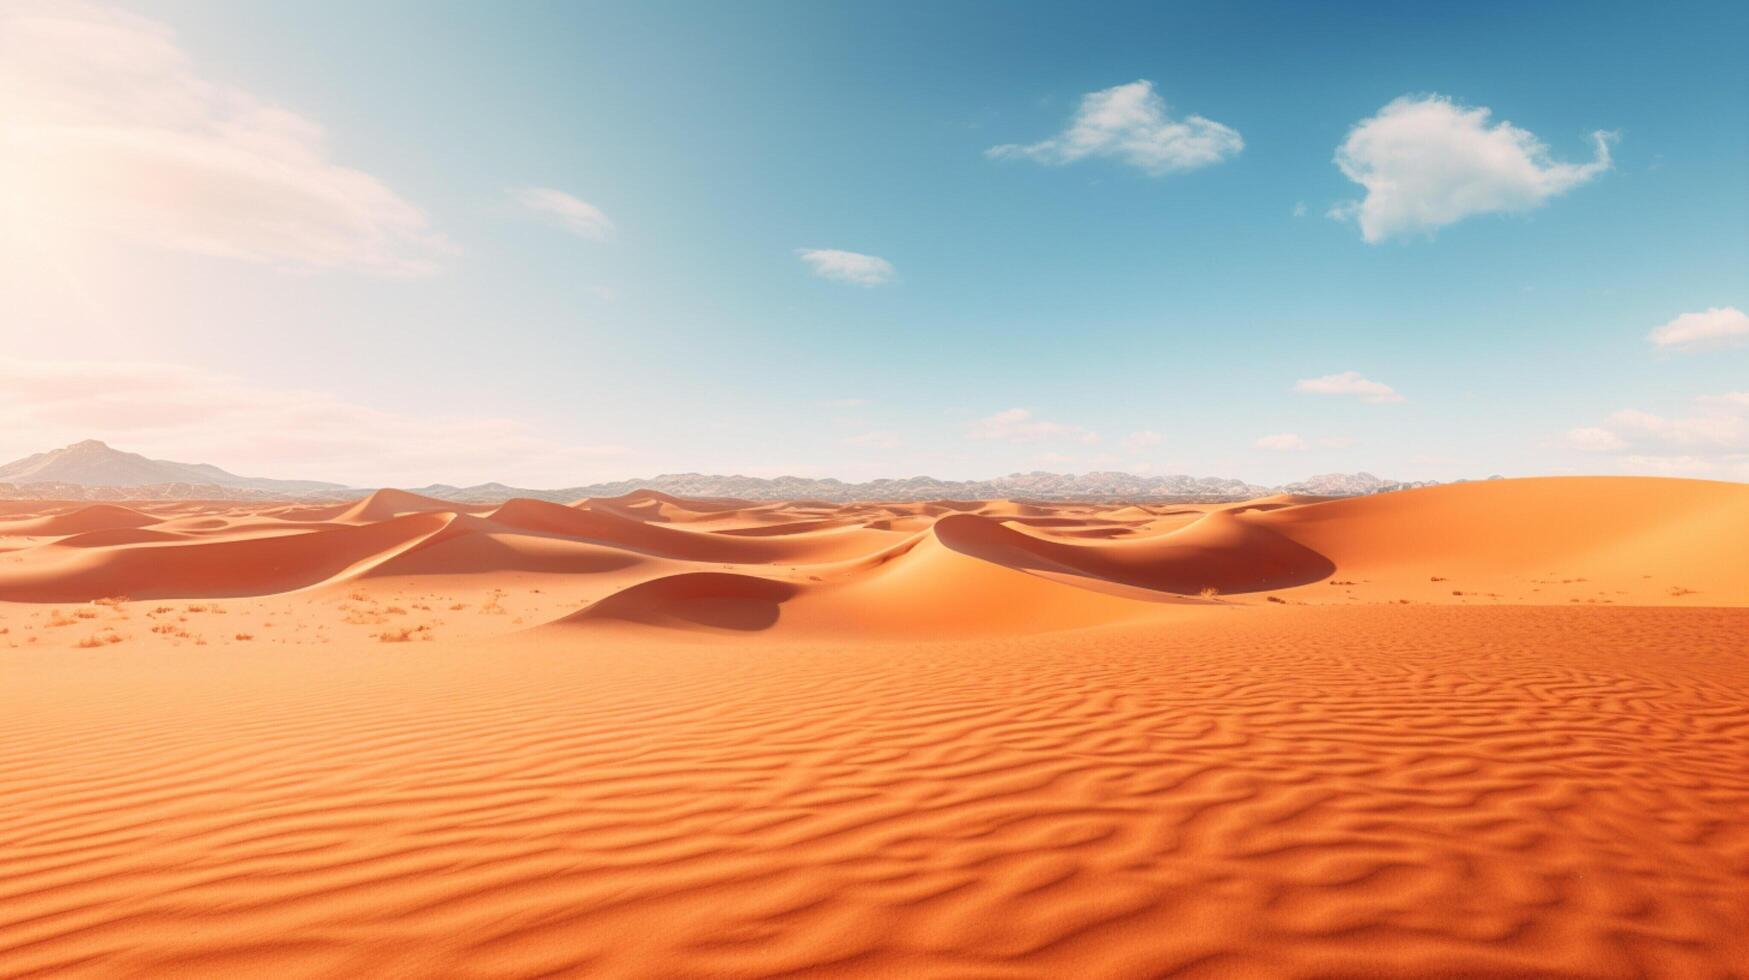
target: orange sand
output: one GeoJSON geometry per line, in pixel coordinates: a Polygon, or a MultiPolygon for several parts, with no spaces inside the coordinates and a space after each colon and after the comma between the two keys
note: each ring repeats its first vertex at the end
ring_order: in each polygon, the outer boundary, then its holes
{"type": "Polygon", "coordinates": [[[889,976],[1745,976],[1749,934],[1749,487],[1693,481],[1581,478],[1470,483],[1347,501],[1271,498],[1239,505],[1122,507],[985,502],[884,505],[680,501],[650,492],[565,506],[530,501],[463,507],[391,491],[339,506],[4,504],[0,523],[0,975],[889,976]]]}

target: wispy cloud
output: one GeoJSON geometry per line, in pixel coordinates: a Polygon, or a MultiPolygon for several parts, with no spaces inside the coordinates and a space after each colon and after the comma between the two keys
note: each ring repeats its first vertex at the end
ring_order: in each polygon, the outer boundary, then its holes
{"type": "Polygon", "coordinates": [[[885,431],[872,431],[851,436],[844,439],[842,444],[854,447],[888,450],[900,447],[903,443],[902,438],[896,433],[885,431]]]}
{"type": "Polygon", "coordinates": [[[1391,237],[1427,233],[1475,214],[1525,211],[1597,177],[1612,167],[1609,146],[1614,134],[1594,132],[1595,159],[1585,164],[1553,162],[1547,147],[1532,134],[1505,121],[1491,124],[1489,108],[1469,108],[1441,95],[1400,97],[1353,127],[1334,159],[1346,177],[1365,188],[1365,198],[1333,207],[1330,217],[1357,220],[1365,242],[1375,243],[1391,237]]]}
{"type": "Polygon", "coordinates": [[[1091,157],[1110,157],[1156,176],[1208,166],[1239,154],[1245,144],[1237,130],[1193,113],[1180,120],[1169,117],[1165,101],[1155,93],[1152,81],[1141,80],[1084,95],[1074,118],[1061,134],[1030,145],[1006,144],[988,148],[985,155],[1000,159],[1029,159],[1048,164],[1067,164],[1091,157]]]}
{"type": "Polygon", "coordinates": [[[512,197],[522,206],[543,216],[579,237],[595,241],[606,241],[614,237],[617,229],[613,222],[596,206],[565,192],[546,187],[523,187],[511,191],[512,197]]]}
{"type": "Polygon", "coordinates": [[[1073,440],[1085,443],[1093,443],[1100,440],[1097,434],[1082,427],[1035,418],[1029,409],[1013,408],[974,421],[967,427],[967,437],[977,440],[996,440],[1012,442],[1031,442],[1056,439],[1073,440]]]}
{"type": "Polygon", "coordinates": [[[1641,472],[1698,475],[1731,475],[1749,479],[1749,390],[1695,398],[1693,413],[1669,417],[1636,409],[1625,409],[1612,413],[1601,424],[1570,429],[1561,441],[1570,449],[1613,456],[1622,469],[1641,472]]]}
{"type": "Polygon", "coordinates": [[[247,475],[415,485],[436,481],[502,481],[559,487],[584,481],[604,459],[628,453],[617,445],[577,445],[539,434],[530,425],[513,419],[396,412],[361,404],[325,391],[270,387],[242,378],[186,366],[156,363],[0,360],[0,430],[15,440],[27,433],[32,444],[18,449],[36,451],[90,437],[113,442],[117,447],[187,462],[211,462],[247,475]]]}
{"type": "Polygon", "coordinates": [[[885,259],[872,255],[836,249],[798,248],[796,253],[815,276],[869,287],[882,285],[892,281],[896,274],[894,267],[885,259]]]}
{"type": "Polygon", "coordinates": [[[1124,437],[1121,444],[1126,451],[1135,453],[1162,443],[1163,438],[1159,433],[1147,430],[1130,433],[1124,437]]]}
{"type": "Polygon", "coordinates": [[[297,268],[346,268],[385,276],[431,273],[453,246],[433,230],[425,214],[375,176],[333,161],[322,129],[314,121],[246,91],[203,77],[163,23],[96,3],[41,4],[0,4],[0,110],[6,126],[0,153],[8,194],[18,206],[8,220],[93,230],[177,250],[297,268]]]}
{"type": "Polygon", "coordinates": [[[1566,433],[1565,442],[1571,448],[1589,452],[1612,452],[1627,449],[1628,442],[1608,428],[1597,426],[1573,428],[1566,433]]]}
{"type": "Polygon", "coordinates": [[[1365,378],[1358,371],[1346,371],[1335,374],[1297,381],[1293,387],[1297,392],[1321,395],[1356,397],[1370,403],[1388,403],[1404,401],[1403,397],[1389,385],[1365,378]]]}
{"type": "Polygon", "coordinates": [[[1690,351],[1749,345],[1749,316],[1734,307],[1724,307],[1683,314],[1656,328],[1648,334],[1648,340],[1656,347],[1663,350],[1690,351]]]}
{"type": "Polygon", "coordinates": [[[1293,433],[1281,433],[1262,437],[1256,440],[1255,445],[1259,448],[1280,451],[1298,451],[1306,449],[1305,441],[1298,435],[1293,433]]]}

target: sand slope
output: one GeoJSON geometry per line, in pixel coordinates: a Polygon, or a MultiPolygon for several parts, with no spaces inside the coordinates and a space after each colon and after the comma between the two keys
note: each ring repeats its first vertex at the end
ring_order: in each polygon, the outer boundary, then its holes
{"type": "Polygon", "coordinates": [[[1155,977],[1739,977],[1749,954],[1749,487],[1690,480],[1577,479],[1484,482],[1351,500],[1275,498],[1238,505],[1123,507],[995,501],[871,504],[695,502],[648,493],[565,506],[528,501],[470,508],[393,492],[329,509],[206,503],[8,506],[0,538],[0,976],[1155,977]]]}
{"type": "MultiPolygon", "coordinates": [[[[726,571],[787,584],[787,602],[866,584],[868,614],[907,620],[906,610],[942,607],[944,628],[956,608],[991,607],[991,617],[958,619],[971,632],[1021,632],[1126,618],[1136,611],[1078,595],[1045,597],[1065,587],[1146,602],[1209,594],[1228,602],[1256,601],[1262,593],[1340,582],[1343,599],[1735,605],[1749,604],[1749,561],[1737,543],[1749,538],[1749,488],[1735,484],[1631,478],[1490,481],[1345,500],[1281,497],[1233,505],[1157,509],[962,501],[893,505],[696,503],[649,492],[567,506],[532,500],[464,507],[392,489],[330,509],[227,509],[220,517],[110,505],[54,507],[0,521],[0,601],[80,602],[116,595],[163,598],[266,595],[341,583],[359,575],[419,577],[515,572],[573,575],[643,569],[612,579],[615,589],[686,571],[726,571]],[[1046,605],[1093,603],[1093,615],[1028,619],[1020,602],[978,600],[1018,589],[1046,605]],[[955,571],[899,573],[904,566],[944,564],[955,571]],[[1020,584],[1007,570],[1039,580],[1020,584]],[[944,551],[972,560],[950,563],[944,551]]],[[[778,615],[769,625],[780,630],[806,617],[778,615]]]]}

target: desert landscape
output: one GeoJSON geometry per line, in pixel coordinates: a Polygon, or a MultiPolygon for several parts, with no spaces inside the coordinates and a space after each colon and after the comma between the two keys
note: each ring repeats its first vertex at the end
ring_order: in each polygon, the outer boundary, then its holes
{"type": "Polygon", "coordinates": [[[1121,504],[998,500],[884,504],[683,499],[649,491],[564,503],[457,504],[392,489],[332,505],[253,501],[0,501],[0,976],[452,976],[731,977],[1742,976],[1749,948],[1749,485],[1692,480],[1587,477],[1491,480],[1340,499],[1280,495],[1237,503],[1121,504]]]}
{"type": "Polygon", "coordinates": [[[958,3],[0,0],[0,980],[1351,980],[1749,980],[1749,73],[1749,2],[1421,3],[1248,0],[958,3]]]}

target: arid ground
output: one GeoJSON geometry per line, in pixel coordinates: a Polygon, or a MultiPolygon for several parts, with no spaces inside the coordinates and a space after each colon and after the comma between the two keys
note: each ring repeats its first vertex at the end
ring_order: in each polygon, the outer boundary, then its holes
{"type": "Polygon", "coordinates": [[[1270,498],[1241,504],[1137,506],[963,502],[873,504],[698,502],[641,493],[609,500],[462,506],[388,490],[350,505],[0,503],[0,976],[1152,977],[1352,976],[1737,977],[1749,975],[1749,485],[1654,479],[1562,478],[1463,484],[1353,499],[1270,498]]]}

